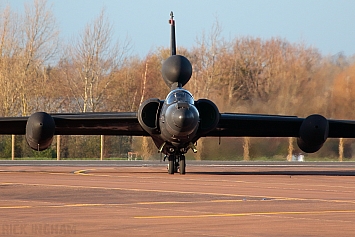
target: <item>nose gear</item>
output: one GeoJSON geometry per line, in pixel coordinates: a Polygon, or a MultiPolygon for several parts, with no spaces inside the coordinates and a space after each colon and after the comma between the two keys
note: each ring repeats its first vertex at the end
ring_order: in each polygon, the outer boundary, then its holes
{"type": "Polygon", "coordinates": [[[164,161],[168,156],[168,162],[169,160],[168,167],[168,173],[171,174],[177,173],[179,171],[180,174],[184,174],[186,173],[186,169],[185,156],[182,154],[177,155],[174,154],[164,157],[164,161]]]}

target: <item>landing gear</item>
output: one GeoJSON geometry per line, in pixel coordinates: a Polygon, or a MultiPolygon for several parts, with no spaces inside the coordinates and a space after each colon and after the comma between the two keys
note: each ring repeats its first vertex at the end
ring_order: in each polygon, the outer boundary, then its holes
{"type": "Polygon", "coordinates": [[[174,174],[175,172],[175,156],[171,155],[168,157],[168,163],[169,161],[168,166],[168,173],[170,174],[174,174]]]}
{"type": "Polygon", "coordinates": [[[168,158],[168,172],[169,174],[173,174],[178,172],[179,169],[181,175],[186,173],[186,168],[185,157],[182,153],[181,155],[169,155],[168,158]]]}
{"type": "Polygon", "coordinates": [[[184,155],[180,155],[180,164],[179,168],[180,174],[184,175],[186,172],[186,166],[185,157],[184,155]]]}

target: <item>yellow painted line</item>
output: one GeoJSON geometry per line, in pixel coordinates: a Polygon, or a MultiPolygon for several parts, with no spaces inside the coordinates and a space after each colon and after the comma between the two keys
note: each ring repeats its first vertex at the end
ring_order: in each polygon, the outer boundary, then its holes
{"type": "Polygon", "coordinates": [[[92,170],[96,170],[94,169],[81,169],[83,170],[78,170],[73,172],[74,174],[81,175],[88,175],[90,174],[85,173],[92,170]]]}
{"type": "Polygon", "coordinates": [[[33,206],[0,206],[0,209],[22,209],[29,208],[33,208],[33,206]]]}
{"type": "MultiPolygon", "coordinates": [[[[205,182],[221,183],[226,181],[229,182],[234,183],[253,184],[259,184],[260,182],[251,181],[235,180],[231,181],[233,180],[215,179],[207,179],[203,181],[207,181],[205,182]]],[[[311,185],[311,187],[319,187],[336,188],[351,189],[355,189],[355,187],[354,186],[348,187],[350,186],[344,186],[320,185],[311,185]]],[[[124,176],[108,175],[110,174],[104,175],[97,174],[96,174],[91,173],[86,175],[89,175],[94,176],[113,177],[132,177],[130,176],[124,176]]],[[[298,183],[272,183],[274,184],[288,186],[292,187],[293,186],[297,187],[301,185],[298,183]]],[[[193,181],[201,181],[201,179],[194,178],[188,177],[190,178],[183,177],[185,178],[176,178],[180,180],[193,181]]],[[[143,177],[146,178],[155,178],[153,177],[143,177]]],[[[296,191],[299,188],[295,188],[296,191]]],[[[306,190],[308,189],[303,189],[306,190]]]]}
{"type": "MultiPolygon", "coordinates": [[[[233,194],[227,193],[223,193],[201,192],[186,191],[170,190],[147,189],[131,188],[109,187],[92,186],[74,185],[52,184],[27,183],[21,183],[3,182],[2,185],[16,185],[33,186],[56,187],[75,188],[90,189],[113,190],[129,191],[138,192],[144,192],[167,193],[184,194],[205,195],[225,197],[246,198],[247,203],[254,200],[248,200],[248,195],[233,194]]],[[[308,198],[286,197],[262,196],[254,195],[249,196],[254,199],[259,198],[264,201],[271,201],[275,200],[278,201],[282,200],[287,201],[316,201],[320,202],[339,203],[349,203],[353,204],[355,201],[353,200],[341,200],[329,199],[331,200],[323,199],[308,198]]]]}
{"type": "Polygon", "coordinates": [[[224,201],[229,202],[231,201],[236,202],[242,202],[242,200],[210,200],[212,201],[207,201],[187,202],[148,202],[128,203],[113,204],[111,203],[107,204],[103,203],[76,203],[72,204],[54,205],[30,205],[4,206],[0,206],[0,209],[12,209],[31,208],[50,208],[71,207],[87,207],[108,206],[124,206],[145,205],[160,205],[181,204],[194,204],[201,203],[222,202],[224,201]]]}
{"type": "Polygon", "coordinates": [[[164,216],[137,216],[133,218],[137,219],[161,219],[182,218],[200,218],[221,217],[237,217],[246,216],[275,215],[296,215],[323,214],[344,213],[355,213],[355,210],[327,210],[325,211],[297,211],[291,212],[293,211],[287,212],[266,212],[244,213],[220,213],[212,214],[190,215],[186,215],[164,216]]]}
{"type": "MultiPolygon", "coordinates": [[[[197,201],[184,201],[186,202],[181,201],[177,201],[161,202],[140,202],[135,204],[140,205],[153,205],[170,204],[189,204],[206,203],[218,203],[243,202],[253,202],[268,201],[272,201],[270,200],[249,200],[243,200],[239,199],[237,200],[215,200],[197,201]]],[[[273,199],[273,201],[276,200],[280,200],[278,199],[273,199]]]]}
{"type": "Polygon", "coordinates": [[[169,202],[140,202],[135,204],[140,205],[152,205],[167,204],[182,204],[191,203],[189,202],[181,202],[175,201],[171,201],[169,202]]]}
{"type": "MultiPolygon", "coordinates": [[[[260,200],[212,200],[210,201],[202,201],[205,202],[220,203],[235,202],[241,202],[250,201],[248,202],[253,201],[262,201],[260,200]]],[[[275,200],[274,198],[273,200],[275,200]]]]}
{"type": "MultiPolygon", "coordinates": [[[[90,189],[114,190],[130,191],[139,192],[145,192],[166,193],[187,194],[209,195],[213,196],[232,197],[236,197],[241,198],[248,197],[248,195],[231,194],[225,193],[200,192],[187,191],[169,190],[147,189],[131,188],[109,187],[90,186],[74,185],[51,184],[49,184],[27,183],[18,183],[6,182],[1,184],[7,184],[33,186],[57,187],[77,188],[90,189]]],[[[263,198],[275,200],[275,199],[280,200],[278,199],[291,200],[314,200],[312,199],[292,198],[282,197],[260,196],[253,195],[250,197],[254,198],[258,198],[262,199],[263,198]]]]}
{"type": "MultiPolygon", "coordinates": [[[[83,170],[78,170],[73,172],[73,174],[78,175],[92,176],[99,177],[106,177],[123,178],[129,178],[132,176],[124,175],[118,175],[120,176],[115,175],[115,176],[107,174],[98,174],[86,173],[89,171],[93,171],[98,169],[81,169],[83,170]]],[[[67,174],[69,174],[68,172],[67,174]]]]}
{"type": "Polygon", "coordinates": [[[107,206],[118,206],[133,205],[131,204],[109,204],[91,203],[87,203],[89,204],[83,203],[78,203],[76,204],[72,204],[54,205],[45,205],[21,206],[0,206],[0,209],[18,209],[37,208],[64,208],[71,207],[69,208],[76,207],[88,207],[107,206]]]}

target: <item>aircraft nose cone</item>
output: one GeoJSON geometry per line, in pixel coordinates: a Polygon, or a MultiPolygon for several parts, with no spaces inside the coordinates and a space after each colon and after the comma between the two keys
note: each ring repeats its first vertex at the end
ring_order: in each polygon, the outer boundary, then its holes
{"type": "Polygon", "coordinates": [[[183,139],[182,137],[190,135],[197,131],[199,123],[199,115],[198,111],[196,107],[192,105],[188,105],[187,103],[178,103],[171,105],[167,108],[166,113],[166,118],[165,123],[160,126],[168,132],[167,138],[173,137],[183,139]]]}
{"type": "Polygon", "coordinates": [[[174,111],[173,119],[174,125],[180,128],[187,128],[191,126],[194,122],[196,119],[192,111],[187,108],[181,108],[174,111]]]}

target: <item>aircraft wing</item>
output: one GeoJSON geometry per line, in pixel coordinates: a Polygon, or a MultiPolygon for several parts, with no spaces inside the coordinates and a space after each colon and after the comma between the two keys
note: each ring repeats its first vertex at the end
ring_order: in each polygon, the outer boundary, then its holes
{"type": "MultiPolygon", "coordinates": [[[[222,113],[220,116],[219,122],[216,128],[204,135],[206,136],[221,137],[300,137],[300,128],[303,122],[307,118],[301,118],[294,116],[264,115],[249,114],[229,113],[222,113]]],[[[328,119],[329,129],[328,138],[355,138],[355,121],[349,120],[336,120],[328,119]]]]}
{"type": "MultiPolygon", "coordinates": [[[[137,113],[133,112],[117,112],[115,113],[89,113],[67,114],[50,114],[54,120],[55,124],[55,135],[118,135],[141,136],[148,136],[149,134],[144,131],[138,122],[137,113]]],[[[4,117],[0,119],[0,134],[26,134],[26,124],[29,117],[4,117]]]]}

